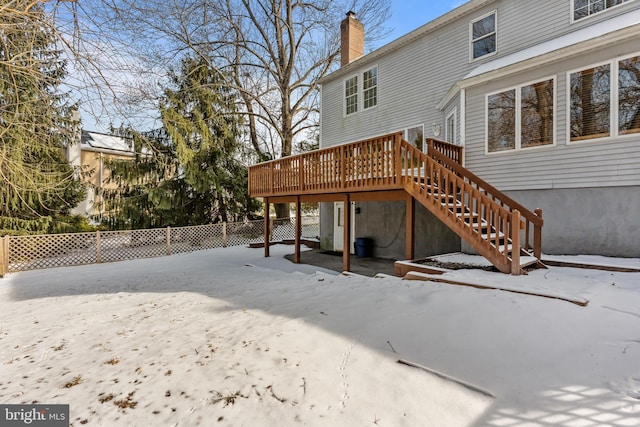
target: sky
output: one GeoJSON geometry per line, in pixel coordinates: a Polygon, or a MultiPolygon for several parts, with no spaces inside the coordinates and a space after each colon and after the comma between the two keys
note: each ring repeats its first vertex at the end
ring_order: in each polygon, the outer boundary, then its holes
{"type": "Polygon", "coordinates": [[[381,46],[390,42],[404,35],[446,13],[465,3],[467,0],[391,0],[391,18],[388,24],[393,29],[381,44],[381,46]]]}
{"type": "MultiPolygon", "coordinates": [[[[390,0],[390,7],[391,16],[387,24],[390,33],[383,39],[377,42],[375,46],[365,46],[366,52],[371,51],[383,46],[407,34],[417,28],[431,21],[465,3],[468,0],[390,0]]],[[[113,117],[109,118],[99,105],[99,96],[94,96],[95,105],[91,108],[81,107],[83,128],[94,131],[109,133],[110,119],[114,119],[114,125],[118,126],[122,121],[113,117]],[[99,121],[95,118],[100,117],[103,119],[99,121]]],[[[132,120],[134,124],[140,124],[144,127],[149,127],[150,122],[153,126],[157,126],[157,122],[141,117],[138,121],[132,120]]]]}

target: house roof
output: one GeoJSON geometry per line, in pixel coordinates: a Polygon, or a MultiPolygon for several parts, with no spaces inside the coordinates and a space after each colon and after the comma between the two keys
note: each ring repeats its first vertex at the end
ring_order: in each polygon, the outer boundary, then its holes
{"type": "Polygon", "coordinates": [[[470,0],[451,11],[431,21],[403,36],[387,44],[344,66],[320,80],[319,83],[322,84],[326,82],[346,75],[353,72],[354,69],[375,61],[379,58],[385,55],[411,43],[415,40],[424,36],[436,30],[461,17],[471,13],[484,6],[496,0],[470,0]]]}
{"type": "Polygon", "coordinates": [[[539,66],[581,54],[586,51],[595,49],[636,37],[640,34],[640,9],[636,9],[612,18],[530,47],[482,64],[475,68],[462,79],[453,85],[436,107],[442,110],[446,105],[461,89],[511,74],[529,69],[533,66],[539,66]]]}
{"type": "MultiPolygon", "coordinates": [[[[593,44],[588,42],[607,36],[611,36],[614,33],[627,29],[631,29],[632,35],[637,35],[637,26],[640,25],[640,9],[636,9],[612,18],[559,37],[482,64],[476,68],[463,78],[464,81],[490,72],[508,67],[512,65],[549,54],[570,47],[574,50],[577,45],[584,44],[589,44],[588,49],[593,49],[593,44]]],[[[609,37],[605,43],[609,44],[609,37]]]]}
{"type": "Polygon", "coordinates": [[[122,154],[133,154],[133,150],[130,143],[124,138],[117,136],[82,130],[81,139],[81,148],[93,151],[100,151],[119,152],[122,154]]]}

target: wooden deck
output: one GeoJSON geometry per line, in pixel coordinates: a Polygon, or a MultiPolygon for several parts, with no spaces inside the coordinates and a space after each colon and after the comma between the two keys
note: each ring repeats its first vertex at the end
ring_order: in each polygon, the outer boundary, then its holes
{"type": "MultiPolygon", "coordinates": [[[[298,215],[300,203],[310,201],[344,201],[403,200],[407,203],[406,234],[406,258],[412,260],[415,236],[414,215],[416,201],[422,204],[501,271],[521,275],[520,255],[533,255],[539,260],[541,253],[541,231],[543,223],[540,211],[532,212],[463,167],[462,147],[427,138],[427,152],[422,152],[402,139],[402,133],[394,133],[353,143],[328,148],[259,164],[249,168],[249,192],[251,196],[264,198],[266,213],[271,203],[296,202],[298,215]]],[[[349,247],[350,209],[344,209],[345,248],[349,247]]],[[[344,251],[344,269],[349,270],[349,251],[344,251]]],[[[268,256],[268,245],[264,254],[268,256]]]]}

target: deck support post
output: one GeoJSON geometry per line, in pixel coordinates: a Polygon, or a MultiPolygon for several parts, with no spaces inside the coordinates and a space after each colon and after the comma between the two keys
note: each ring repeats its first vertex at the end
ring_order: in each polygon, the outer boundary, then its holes
{"type": "Polygon", "coordinates": [[[409,195],[406,200],[406,217],[405,226],[406,230],[405,245],[405,256],[407,260],[413,260],[415,257],[415,199],[409,195]]]}
{"type": "Polygon", "coordinates": [[[270,236],[270,207],[269,198],[265,196],[264,201],[264,256],[269,258],[270,254],[269,250],[270,236]]]}
{"type": "Polygon", "coordinates": [[[344,217],[343,250],[343,271],[350,271],[350,251],[351,221],[351,213],[350,198],[349,194],[346,194],[344,200],[344,206],[343,213],[344,217]]]}
{"type": "MultiPolygon", "coordinates": [[[[541,259],[542,251],[541,247],[542,245],[542,235],[541,237],[542,227],[540,226],[534,226],[534,256],[539,260],[541,259]]],[[[542,209],[538,208],[533,212],[540,218],[542,218],[542,209]]]]}
{"type": "Polygon", "coordinates": [[[300,196],[296,196],[296,207],[295,230],[295,246],[294,259],[294,263],[299,264],[301,261],[301,254],[300,245],[302,228],[301,219],[301,207],[300,196]]]}

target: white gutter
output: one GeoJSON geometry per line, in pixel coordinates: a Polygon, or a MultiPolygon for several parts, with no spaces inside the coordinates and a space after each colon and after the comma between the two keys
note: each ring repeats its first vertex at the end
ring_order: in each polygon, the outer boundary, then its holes
{"type": "Polygon", "coordinates": [[[319,80],[319,85],[353,72],[354,69],[378,60],[379,58],[399,49],[409,44],[415,40],[435,31],[443,27],[451,22],[471,13],[488,4],[497,0],[472,0],[433,20],[405,35],[358,59],[344,66],[319,80]]]}
{"type": "Polygon", "coordinates": [[[531,47],[480,65],[451,87],[447,93],[438,104],[437,108],[441,110],[452,100],[461,89],[466,88],[495,79],[502,78],[508,75],[528,70],[534,67],[548,64],[577,56],[589,51],[609,46],[635,38],[640,34],[640,8],[616,17],[531,47]]]}

